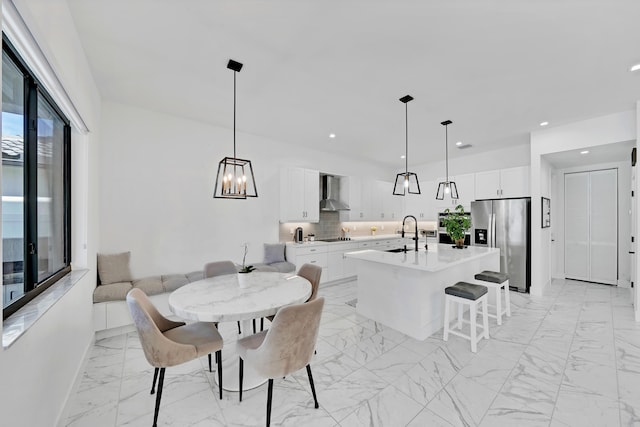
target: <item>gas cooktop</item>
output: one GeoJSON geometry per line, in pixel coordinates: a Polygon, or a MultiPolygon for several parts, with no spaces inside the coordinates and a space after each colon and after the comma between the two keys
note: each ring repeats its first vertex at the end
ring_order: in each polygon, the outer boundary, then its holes
{"type": "Polygon", "coordinates": [[[320,241],[327,242],[331,242],[348,241],[352,239],[348,237],[337,237],[337,238],[319,239],[320,241]]]}

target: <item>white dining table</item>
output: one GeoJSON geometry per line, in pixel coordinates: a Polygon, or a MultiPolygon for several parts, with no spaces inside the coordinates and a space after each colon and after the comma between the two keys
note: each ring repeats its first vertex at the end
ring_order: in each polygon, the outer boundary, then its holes
{"type": "MultiPolygon", "coordinates": [[[[287,305],[305,302],[312,294],[312,284],[305,278],[289,273],[261,272],[253,272],[242,276],[242,286],[238,278],[239,274],[222,275],[197,281],[183,286],[170,294],[168,302],[170,309],[175,315],[187,320],[209,322],[242,322],[242,337],[252,334],[252,319],[275,315],[279,308],[287,305]]],[[[232,346],[223,346],[223,389],[230,391],[238,391],[238,358],[234,342],[232,346]]],[[[243,377],[243,389],[247,390],[263,384],[267,379],[257,374],[249,365],[245,363],[243,377]]]]}

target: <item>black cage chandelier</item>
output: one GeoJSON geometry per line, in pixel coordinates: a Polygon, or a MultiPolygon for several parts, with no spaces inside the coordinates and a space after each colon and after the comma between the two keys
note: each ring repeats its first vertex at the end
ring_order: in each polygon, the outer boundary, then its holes
{"type": "Polygon", "coordinates": [[[445,181],[439,183],[436,198],[438,200],[443,200],[446,194],[450,195],[451,199],[458,199],[458,194],[457,187],[455,182],[449,180],[448,171],[448,125],[453,123],[451,120],[447,120],[440,123],[445,127],[445,156],[446,176],[445,181]]]}
{"type": "Polygon", "coordinates": [[[257,197],[257,191],[251,161],[243,159],[237,158],[236,153],[236,74],[242,69],[243,64],[233,60],[229,60],[227,68],[234,72],[233,131],[233,157],[225,157],[219,162],[214,191],[214,198],[241,199],[245,199],[248,197],[257,197]]]}
{"type": "Polygon", "coordinates": [[[405,172],[397,174],[393,191],[393,195],[405,196],[407,193],[412,194],[421,194],[418,178],[416,173],[410,172],[408,170],[408,108],[407,103],[415,99],[411,96],[407,95],[399,99],[405,104],[405,172]]]}

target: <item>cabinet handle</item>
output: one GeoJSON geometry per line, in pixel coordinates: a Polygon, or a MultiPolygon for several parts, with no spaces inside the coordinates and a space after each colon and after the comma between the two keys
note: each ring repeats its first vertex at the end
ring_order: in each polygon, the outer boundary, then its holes
{"type": "Polygon", "coordinates": [[[310,252],[316,251],[316,249],[310,249],[310,252]]]}
{"type": "Polygon", "coordinates": [[[310,263],[316,263],[316,260],[311,260],[310,263]]]}
{"type": "Polygon", "coordinates": [[[500,196],[498,195],[500,195],[499,191],[501,190],[497,189],[496,191],[496,195],[500,196]]]}

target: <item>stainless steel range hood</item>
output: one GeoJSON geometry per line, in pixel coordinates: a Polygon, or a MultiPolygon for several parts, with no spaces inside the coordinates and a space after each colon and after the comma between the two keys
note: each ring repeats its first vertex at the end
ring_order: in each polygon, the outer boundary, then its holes
{"type": "Polygon", "coordinates": [[[340,196],[339,179],[330,175],[321,175],[322,183],[322,198],[320,202],[320,210],[325,211],[333,211],[350,210],[348,205],[340,200],[340,196]]]}

